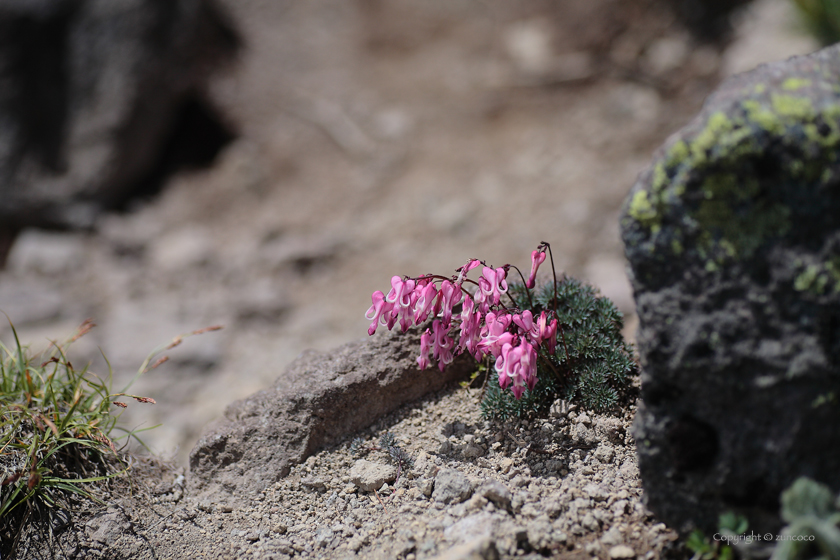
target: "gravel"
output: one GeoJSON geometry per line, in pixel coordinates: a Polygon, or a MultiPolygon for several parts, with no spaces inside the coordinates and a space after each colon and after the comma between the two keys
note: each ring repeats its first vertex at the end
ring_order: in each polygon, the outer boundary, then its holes
{"type": "MultiPolygon", "coordinates": [[[[480,390],[454,388],[404,407],[339,445],[324,449],[292,468],[291,473],[240,507],[205,500],[198,504],[187,494],[178,503],[152,505],[155,516],[170,516],[153,530],[142,530],[152,515],[137,508],[130,514],[136,530],[142,532],[159,557],[200,557],[285,559],[380,558],[514,558],[578,554],[606,559],[653,558],[675,548],[676,533],[655,520],[642,504],[634,442],[628,432],[636,407],[609,414],[579,411],[565,403],[557,403],[550,418],[533,421],[485,422],[478,409],[480,390]],[[375,445],[389,431],[414,462],[409,469],[395,469],[387,452],[375,445]],[[364,440],[364,458],[352,456],[349,442],[358,436],[364,440]],[[483,450],[475,457],[470,446],[483,450]]],[[[98,533],[86,546],[102,549],[107,538],[98,533]]]]}

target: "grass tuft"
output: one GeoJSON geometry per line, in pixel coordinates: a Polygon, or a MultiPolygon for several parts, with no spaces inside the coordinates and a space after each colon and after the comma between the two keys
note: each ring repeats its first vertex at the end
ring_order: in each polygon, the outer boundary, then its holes
{"type": "Polygon", "coordinates": [[[213,327],[178,336],[170,343],[162,345],[152,351],[129,384],[120,392],[112,392],[113,373],[109,364],[107,376],[103,378],[89,370],[89,365],[77,370],[66,356],[68,347],[96,325],[87,319],[72,337],[62,343],[53,342],[48,350],[41,354],[34,354],[21,343],[13,325],[14,344],[10,347],[0,342],[0,544],[0,553],[4,557],[15,550],[25,525],[29,519],[51,519],[58,510],[71,510],[74,500],[83,499],[104,504],[96,494],[97,484],[129,473],[133,460],[125,451],[128,441],[134,439],[143,445],[136,432],[117,426],[122,411],[132,402],[154,404],[154,399],[129,393],[129,389],[141,375],[165,362],[167,357],[154,359],[162,352],[177,345],[187,336],[221,328],[213,327]]]}

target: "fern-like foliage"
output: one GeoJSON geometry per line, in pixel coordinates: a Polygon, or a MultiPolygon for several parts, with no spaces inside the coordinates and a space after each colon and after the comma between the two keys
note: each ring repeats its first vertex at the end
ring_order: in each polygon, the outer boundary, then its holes
{"type": "Polygon", "coordinates": [[[535,318],[543,311],[555,311],[559,323],[556,350],[552,356],[541,348],[538,366],[538,381],[533,390],[528,391],[517,401],[511,392],[500,390],[496,373],[491,375],[481,408],[483,417],[504,420],[508,418],[544,414],[557,398],[575,399],[587,409],[606,410],[616,404],[621,393],[637,370],[633,349],[622,337],[623,316],[608,298],[600,296],[594,288],[571,277],[565,277],[554,285],[550,282],[536,288],[530,295],[522,284],[510,283],[509,292],[515,302],[523,309],[530,308],[535,318]]]}

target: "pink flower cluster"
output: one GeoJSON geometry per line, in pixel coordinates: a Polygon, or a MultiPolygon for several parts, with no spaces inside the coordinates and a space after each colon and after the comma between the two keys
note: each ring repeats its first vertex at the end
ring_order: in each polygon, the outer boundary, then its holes
{"type": "MultiPolygon", "coordinates": [[[[431,325],[421,336],[420,355],[417,360],[420,369],[425,369],[435,360],[442,371],[459,353],[466,352],[480,360],[489,355],[493,357],[502,389],[510,387],[516,398],[520,398],[526,387],[532,390],[537,380],[537,358],[540,347],[544,344],[549,353],[555,353],[558,323],[544,311],[536,319],[530,310],[519,311],[514,302],[512,309],[502,304],[502,296],[507,293],[508,287],[506,279],[510,266],[496,268],[483,266],[481,275],[476,282],[467,278],[468,272],[484,263],[472,258],[450,278],[433,275],[410,278],[392,277],[390,290],[387,295],[380,291],[372,293],[372,304],[365,316],[371,322],[367,332],[372,336],[380,324],[391,330],[398,321],[403,332],[413,325],[419,326],[431,318],[431,325]],[[464,287],[465,282],[476,286],[472,293],[464,287]],[[460,302],[462,306],[459,313],[452,311],[460,302]]],[[[534,288],[537,270],[546,257],[542,244],[539,250],[532,252],[532,270],[525,288],[534,288]]]]}

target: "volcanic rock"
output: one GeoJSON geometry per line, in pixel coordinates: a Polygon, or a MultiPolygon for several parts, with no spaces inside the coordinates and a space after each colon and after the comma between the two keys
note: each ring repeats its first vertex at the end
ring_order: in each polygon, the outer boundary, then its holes
{"type": "Polygon", "coordinates": [[[661,147],[632,190],[625,206],[621,224],[639,316],[638,344],[643,371],[641,407],[634,427],[648,508],[668,525],[685,531],[695,526],[716,530],[718,514],[731,510],[746,514],[752,529],[778,527],[779,493],[805,473],[840,491],[840,407],[836,406],[840,391],[840,47],[831,47],[814,54],[764,66],[726,81],[707,101],[701,113],[661,147]]]}

